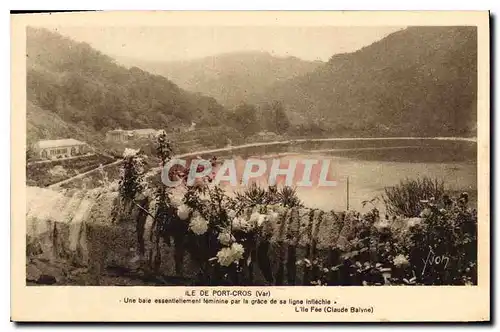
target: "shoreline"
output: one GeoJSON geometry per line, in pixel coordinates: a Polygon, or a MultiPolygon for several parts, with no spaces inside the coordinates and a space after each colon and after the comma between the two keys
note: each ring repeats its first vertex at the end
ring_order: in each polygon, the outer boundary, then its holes
{"type": "Polygon", "coordinates": [[[372,141],[395,140],[417,140],[452,141],[477,142],[477,138],[459,137],[352,137],[348,138],[344,137],[335,137],[331,138],[315,138],[293,139],[277,141],[250,143],[240,145],[214,149],[198,151],[199,152],[190,152],[173,156],[174,157],[185,157],[216,152],[224,152],[252,147],[268,146],[277,145],[282,145],[294,143],[321,142],[348,141],[372,141]]]}
{"type": "MultiPolygon", "coordinates": [[[[411,140],[415,141],[419,140],[438,141],[448,141],[477,142],[477,138],[461,137],[333,137],[329,138],[310,138],[292,139],[276,141],[250,143],[233,146],[228,146],[223,148],[209,149],[173,155],[172,158],[178,158],[195,157],[212,153],[236,151],[247,148],[271,146],[288,145],[295,143],[322,142],[351,141],[380,141],[411,140]]],[[[99,168],[96,168],[86,172],[50,185],[46,188],[56,189],[62,185],[91,174],[99,168]]],[[[145,176],[148,177],[152,176],[161,171],[161,167],[153,167],[147,172],[145,176]]],[[[104,166],[106,167],[120,164],[123,160],[120,159],[104,166]]],[[[359,150],[363,148],[355,148],[359,150]]],[[[313,152],[320,152],[318,151],[310,151],[313,152]]]]}

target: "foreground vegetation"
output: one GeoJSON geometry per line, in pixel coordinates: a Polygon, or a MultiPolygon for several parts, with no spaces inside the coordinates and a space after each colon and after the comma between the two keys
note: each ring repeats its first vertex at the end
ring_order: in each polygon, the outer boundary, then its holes
{"type": "Polygon", "coordinates": [[[110,157],[99,154],[87,155],[75,158],[58,160],[39,163],[31,163],[26,165],[27,186],[35,186],[44,187],[83,173],[87,172],[100,166],[101,165],[106,165],[116,160],[110,157]]]}
{"type": "MultiPolygon", "coordinates": [[[[291,187],[273,187],[263,188],[253,185],[233,195],[214,185],[210,175],[190,186],[183,184],[177,189],[169,189],[150,170],[153,164],[162,165],[173,156],[173,148],[164,133],[158,137],[150,153],[155,153],[154,159],[139,150],[127,149],[119,164],[109,168],[100,167],[91,174],[92,185],[96,190],[75,190],[82,195],[93,194],[102,197],[119,197],[107,203],[112,212],[103,214],[98,204],[95,211],[108,230],[102,235],[108,250],[116,250],[115,255],[123,256],[123,266],[106,266],[98,273],[102,278],[100,284],[140,284],[141,280],[162,285],[454,285],[477,284],[477,216],[468,193],[451,193],[433,179],[408,179],[393,188],[388,188],[386,199],[364,202],[373,208],[364,215],[355,211],[338,212],[307,209],[291,187]],[[127,266],[130,245],[137,245],[138,265],[127,266]],[[108,243],[111,230],[118,238],[112,241],[126,241],[125,251],[117,244],[108,243]],[[387,215],[379,212],[380,204],[384,204],[387,215]],[[120,225],[133,229],[132,234],[120,225]],[[409,202],[399,209],[401,202],[409,202]]],[[[88,278],[83,271],[79,281],[66,278],[64,282],[87,284],[88,278]]],[[[186,180],[186,171],[180,168],[174,170],[171,175],[186,180]]],[[[88,184],[79,179],[82,188],[89,189],[88,184]]],[[[84,227],[101,227],[93,222],[84,227]]],[[[37,261],[37,267],[46,266],[43,262],[37,261]]]]}
{"type": "MultiPolygon", "coordinates": [[[[158,249],[162,243],[174,244],[176,254],[176,271],[182,274],[182,252],[187,251],[200,269],[193,283],[200,285],[252,285],[255,268],[258,268],[269,284],[338,285],[468,285],[477,283],[477,213],[470,206],[467,192],[453,198],[446,194],[442,185],[427,179],[403,181],[399,186],[387,189],[384,201],[388,214],[382,217],[376,207],[366,214],[349,211],[337,215],[338,238],[328,250],[318,248],[313,233],[305,248],[299,249],[300,243],[287,240],[280,244],[274,243],[268,235],[270,225],[290,222],[288,211],[298,211],[302,205],[291,187],[261,189],[255,185],[231,198],[220,187],[212,185],[209,176],[186,190],[180,203],[174,203],[170,191],[162,183],[154,187],[144,182],[143,161],[140,153],[129,153],[124,156],[122,175],[118,190],[124,206],[129,202],[146,208],[154,223],[151,240],[158,249]],[[274,273],[268,251],[277,244],[281,267],[274,273]],[[156,203],[149,209],[138,200],[149,196],[156,203]],[[293,260],[299,250],[306,250],[305,258],[293,260]],[[400,206],[405,198],[408,204],[400,206]]],[[[161,141],[158,147],[158,157],[165,162],[171,157],[161,146],[161,141]]],[[[152,273],[160,270],[161,259],[157,257],[150,266],[152,273]]],[[[311,210],[310,218],[322,218],[326,212],[311,210]]]]}

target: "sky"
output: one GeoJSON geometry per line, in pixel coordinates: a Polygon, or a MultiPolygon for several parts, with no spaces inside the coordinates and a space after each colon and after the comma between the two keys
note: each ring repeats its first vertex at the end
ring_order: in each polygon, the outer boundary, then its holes
{"type": "Polygon", "coordinates": [[[251,51],[259,51],[268,52],[276,56],[293,56],[306,60],[318,60],[327,61],[332,55],[340,53],[351,52],[368,45],[403,27],[384,27],[380,26],[372,27],[337,27],[333,26],[317,27],[270,27],[260,26],[229,27],[225,26],[215,27],[199,26],[187,27],[183,26],[175,27],[169,26],[163,27],[64,27],[51,28],[72,39],[89,43],[93,47],[112,57],[133,58],[150,61],[176,61],[189,60],[224,53],[251,51]]]}

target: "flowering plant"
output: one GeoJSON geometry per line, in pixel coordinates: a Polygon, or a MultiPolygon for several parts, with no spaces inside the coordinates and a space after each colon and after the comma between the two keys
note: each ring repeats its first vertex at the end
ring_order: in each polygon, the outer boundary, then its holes
{"type": "Polygon", "coordinates": [[[226,246],[230,246],[234,241],[235,243],[235,238],[230,232],[230,231],[225,230],[227,231],[223,231],[220,233],[219,234],[217,238],[221,245],[226,246]]]}
{"type": "Polygon", "coordinates": [[[243,257],[244,251],[245,253],[244,247],[240,244],[236,242],[232,243],[230,247],[224,247],[220,250],[218,252],[216,256],[217,258],[218,263],[222,266],[229,266],[234,263],[238,263],[243,257]]]}
{"type": "Polygon", "coordinates": [[[181,204],[177,209],[177,213],[178,217],[182,220],[186,220],[188,219],[191,212],[191,208],[187,205],[185,204],[181,204]]]}
{"type": "Polygon", "coordinates": [[[445,194],[440,201],[430,199],[422,204],[423,217],[383,219],[373,218],[373,212],[361,216],[355,213],[346,214],[340,236],[346,240],[339,249],[340,260],[333,264],[317,257],[298,260],[296,265],[305,271],[303,283],[309,285],[464,285],[477,283],[477,218],[476,211],[468,207],[468,195],[464,193],[454,199],[445,194]]]}
{"type": "Polygon", "coordinates": [[[198,235],[202,235],[206,233],[208,229],[208,221],[199,215],[198,215],[191,219],[191,220],[189,224],[189,228],[194,234],[198,235]]]}

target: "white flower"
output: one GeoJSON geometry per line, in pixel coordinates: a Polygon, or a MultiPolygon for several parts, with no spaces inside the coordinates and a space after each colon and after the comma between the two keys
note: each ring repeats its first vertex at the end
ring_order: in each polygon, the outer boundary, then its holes
{"type": "Polygon", "coordinates": [[[183,204],[178,207],[177,212],[178,217],[182,220],[186,220],[190,217],[189,216],[191,210],[187,205],[183,204]]]}
{"type": "Polygon", "coordinates": [[[232,230],[237,231],[241,231],[246,232],[250,230],[251,229],[251,225],[244,219],[240,217],[237,217],[233,219],[232,224],[232,230]]]}
{"type": "Polygon", "coordinates": [[[269,215],[269,221],[273,224],[275,224],[278,220],[279,214],[276,212],[271,212],[269,215]]]}
{"type": "Polygon", "coordinates": [[[279,213],[275,212],[271,212],[269,215],[269,221],[274,224],[275,223],[278,221],[279,217],[279,213]]]}
{"type": "Polygon", "coordinates": [[[182,200],[182,196],[177,194],[173,194],[170,198],[170,203],[171,201],[172,206],[178,207],[182,205],[183,205],[182,200]]]}
{"type": "Polygon", "coordinates": [[[261,226],[265,221],[267,218],[267,216],[263,214],[261,214],[260,213],[259,218],[257,222],[257,226],[261,226]]]}
{"type": "Polygon", "coordinates": [[[346,213],[345,218],[349,220],[356,219],[357,219],[358,215],[358,213],[352,210],[348,210],[346,213]]]}
{"type": "Polygon", "coordinates": [[[284,206],[278,205],[276,209],[276,213],[277,212],[282,214],[286,212],[286,208],[284,206]]]}
{"type": "Polygon", "coordinates": [[[191,221],[189,225],[189,229],[194,233],[198,235],[203,235],[208,229],[208,221],[204,219],[204,218],[200,216],[195,216],[191,221]]]}
{"type": "Polygon", "coordinates": [[[135,156],[139,151],[139,149],[135,150],[133,149],[127,148],[124,150],[123,157],[128,158],[126,157],[130,157],[135,156]]]}
{"type": "Polygon", "coordinates": [[[380,220],[380,221],[375,223],[374,226],[376,228],[379,230],[385,229],[390,227],[390,225],[388,221],[386,220],[380,220]]]}
{"type": "Polygon", "coordinates": [[[222,266],[228,266],[235,262],[236,262],[243,258],[244,250],[243,246],[238,243],[234,243],[230,246],[232,247],[227,247],[223,248],[218,252],[216,258],[217,256],[218,263],[222,266]]]}
{"type": "Polygon", "coordinates": [[[257,224],[260,214],[258,212],[254,212],[250,217],[249,222],[252,224],[257,224]]]}
{"type": "Polygon", "coordinates": [[[108,184],[108,189],[113,192],[114,192],[118,191],[119,187],[119,185],[118,181],[115,181],[108,184]]]}
{"type": "Polygon", "coordinates": [[[423,219],[418,217],[413,217],[415,218],[410,218],[406,220],[407,224],[409,227],[413,227],[417,225],[421,224],[423,219]]]}
{"type": "Polygon", "coordinates": [[[130,263],[134,264],[135,263],[139,261],[140,261],[141,257],[139,255],[135,255],[134,257],[130,259],[130,263]]]}
{"type": "Polygon", "coordinates": [[[165,130],[158,130],[156,133],[156,138],[157,138],[162,135],[165,135],[166,134],[165,130]]]}
{"type": "Polygon", "coordinates": [[[267,205],[267,210],[268,212],[275,211],[277,209],[278,205],[274,204],[271,204],[267,205]]]}
{"type": "Polygon", "coordinates": [[[398,267],[405,266],[403,265],[408,265],[409,263],[407,259],[403,254],[398,254],[393,260],[394,265],[398,267]]]}
{"type": "Polygon", "coordinates": [[[267,216],[266,215],[255,212],[251,215],[249,222],[251,226],[261,226],[264,222],[267,216]]]}
{"type": "Polygon", "coordinates": [[[243,245],[240,244],[235,242],[235,243],[232,244],[231,248],[235,256],[239,258],[237,259],[241,259],[242,258],[245,251],[243,245]]]}
{"type": "Polygon", "coordinates": [[[431,209],[427,208],[425,208],[425,209],[421,211],[420,216],[421,218],[425,218],[430,217],[432,213],[431,209]]]}
{"type": "Polygon", "coordinates": [[[236,216],[236,212],[234,210],[230,210],[227,212],[228,220],[233,220],[236,216]]]}
{"type": "Polygon", "coordinates": [[[314,281],[311,281],[311,285],[312,285],[322,286],[322,281],[318,279],[319,280],[314,281]]]}
{"type": "Polygon", "coordinates": [[[224,231],[220,233],[218,237],[218,241],[223,245],[228,246],[233,242],[235,241],[235,239],[229,232],[225,231],[224,231]]]}

